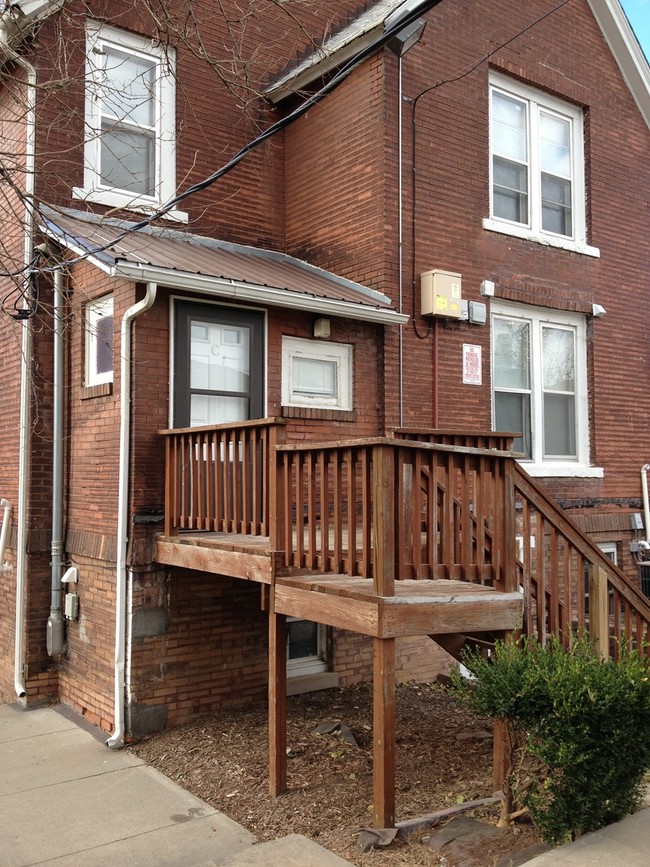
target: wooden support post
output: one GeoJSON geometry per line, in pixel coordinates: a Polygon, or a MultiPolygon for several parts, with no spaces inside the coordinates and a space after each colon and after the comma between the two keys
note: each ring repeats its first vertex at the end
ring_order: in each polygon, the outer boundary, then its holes
{"type": "Polygon", "coordinates": [[[494,717],[493,724],[493,792],[501,790],[505,792],[506,780],[511,768],[511,749],[510,734],[506,721],[494,717]]]}
{"type": "Polygon", "coordinates": [[[392,828],[395,824],[395,639],[386,639],[374,638],[373,696],[373,825],[378,828],[392,828]]]}
{"type": "Polygon", "coordinates": [[[606,569],[589,563],[589,634],[596,651],[603,659],[609,659],[609,604],[606,569]]]}
{"type": "Polygon", "coordinates": [[[287,785],[286,730],[286,616],[275,613],[275,588],[273,587],[270,594],[269,617],[269,673],[268,696],[269,732],[269,787],[271,796],[275,797],[285,790],[287,785]]]}

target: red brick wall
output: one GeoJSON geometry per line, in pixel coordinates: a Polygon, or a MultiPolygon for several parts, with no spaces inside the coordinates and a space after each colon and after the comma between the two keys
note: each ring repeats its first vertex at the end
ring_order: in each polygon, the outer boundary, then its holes
{"type": "MultiPolygon", "coordinates": [[[[426,682],[433,680],[440,674],[448,673],[454,661],[441,647],[427,636],[416,636],[396,639],[396,673],[398,682],[405,682],[411,680],[426,682]]],[[[333,640],[333,668],[339,676],[339,685],[344,686],[367,679],[372,676],[373,662],[373,639],[367,636],[343,630],[335,630],[333,640]]]]}

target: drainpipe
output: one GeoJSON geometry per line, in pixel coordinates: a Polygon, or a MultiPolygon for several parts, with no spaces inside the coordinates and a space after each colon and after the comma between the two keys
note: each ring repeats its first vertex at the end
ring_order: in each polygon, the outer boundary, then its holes
{"type": "Polygon", "coordinates": [[[650,544],[650,506],[648,488],[648,482],[647,475],[650,470],[650,464],[646,463],[641,469],[641,481],[643,500],[644,514],[645,534],[646,542],[650,544]]]}
{"type": "MultiPolygon", "coordinates": [[[[21,699],[26,695],[24,649],[25,600],[27,549],[27,512],[29,465],[30,398],[32,379],[31,362],[32,340],[32,318],[27,313],[22,320],[21,374],[20,395],[18,491],[17,518],[16,590],[14,685],[17,696],[21,699]]],[[[35,146],[36,107],[36,70],[31,64],[3,42],[2,49],[6,56],[24,69],[27,79],[26,141],[25,160],[25,195],[24,244],[25,282],[29,280],[29,271],[34,255],[34,238],[35,146]]],[[[22,308],[26,310],[30,307],[26,299],[22,308]]]]}
{"type": "Polygon", "coordinates": [[[126,656],[126,620],[128,521],[128,504],[130,444],[131,374],[131,326],[134,319],[152,307],[156,297],[157,283],[147,282],[145,298],[128,308],[123,317],[121,326],[120,427],[118,485],[117,559],[116,568],[116,608],[114,682],[115,686],[114,705],[114,731],[105,743],[109,748],[118,749],[124,747],[125,718],[126,656]]]}
{"type": "Polygon", "coordinates": [[[7,500],[0,498],[0,507],[3,511],[2,528],[0,535],[0,573],[10,571],[10,566],[4,562],[4,557],[9,531],[10,521],[12,512],[12,508],[10,504],[7,500]]]}
{"type": "Polygon", "coordinates": [[[53,376],[53,452],[51,570],[51,606],[46,633],[46,644],[49,657],[60,656],[64,649],[63,588],[61,581],[63,566],[63,473],[64,469],[63,452],[63,384],[64,356],[63,321],[63,274],[61,269],[57,268],[54,273],[54,353],[53,376]]]}

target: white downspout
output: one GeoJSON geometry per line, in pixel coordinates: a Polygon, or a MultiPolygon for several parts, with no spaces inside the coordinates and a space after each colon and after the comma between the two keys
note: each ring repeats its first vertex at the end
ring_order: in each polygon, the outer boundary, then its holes
{"type": "Polygon", "coordinates": [[[0,573],[10,571],[10,567],[9,564],[5,563],[4,558],[9,531],[10,522],[12,511],[11,504],[3,498],[0,498],[0,507],[3,511],[2,528],[0,535],[0,573]]]}
{"type": "MultiPolygon", "coordinates": [[[[22,698],[26,695],[24,652],[25,595],[27,548],[27,511],[29,464],[32,324],[30,315],[22,320],[21,376],[20,393],[19,450],[17,522],[15,646],[14,665],[14,684],[17,697],[22,698]]],[[[27,77],[27,100],[26,123],[24,248],[25,282],[29,281],[34,251],[33,231],[34,227],[35,157],[36,101],[36,71],[33,65],[16,53],[7,45],[3,45],[3,50],[20,66],[25,70],[27,77]]],[[[22,308],[27,309],[29,305],[26,299],[22,308]]]]}
{"type": "Polygon", "coordinates": [[[641,469],[641,482],[643,499],[645,539],[647,543],[650,543],[650,505],[648,489],[648,480],[647,475],[650,470],[650,464],[646,463],[641,469]]]}
{"type": "Polygon", "coordinates": [[[129,465],[130,453],[131,365],[131,325],[133,320],[152,306],[156,298],[157,284],[149,281],[144,299],[128,308],[122,319],[120,344],[121,356],[119,461],[118,480],[118,511],[117,534],[115,647],[114,680],[114,731],[105,743],[109,748],[118,749],[124,747],[126,664],[127,653],[126,642],[126,620],[128,521],[129,465]]]}

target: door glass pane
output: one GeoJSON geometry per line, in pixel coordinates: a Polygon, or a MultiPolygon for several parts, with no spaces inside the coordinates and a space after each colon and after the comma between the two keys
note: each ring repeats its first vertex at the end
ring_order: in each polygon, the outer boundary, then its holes
{"type": "Polygon", "coordinates": [[[247,397],[241,397],[218,395],[192,394],[190,398],[190,426],[196,426],[216,424],[223,424],[247,420],[249,416],[249,401],[247,397]]]}
{"type": "Polygon", "coordinates": [[[556,458],[576,458],[576,451],[575,396],[568,394],[546,393],[544,397],[544,456],[556,458]]]}
{"type": "Polygon", "coordinates": [[[530,333],[529,323],[495,318],[493,326],[494,354],[494,385],[498,388],[509,388],[530,389],[529,373],[530,365],[529,359],[530,333]]]}
{"type": "Polygon", "coordinates": [[[250,329],[197,320],[193,320],[191,328],[191,358],[190,387],[194,389],[227,392],[248,393],[250,382],[250,329]]]}
{"type": "Polygon", "coordinates": [[[545,391],[563,391],[574,392],[575,385],[574,332],[569,330],[544,326],[542,330],[543,372],[543,386],[545,391]]]}
{"type": "Polygon", "coordinates": [[[531,433],[530,395],[521,393],[501,392],[495,392],[495,430],[500,431],[518,432],[522,434],[514,440],[513,449],[524,454],[527,459],[532,459],[531,433]]]}

